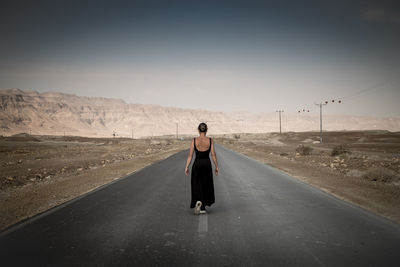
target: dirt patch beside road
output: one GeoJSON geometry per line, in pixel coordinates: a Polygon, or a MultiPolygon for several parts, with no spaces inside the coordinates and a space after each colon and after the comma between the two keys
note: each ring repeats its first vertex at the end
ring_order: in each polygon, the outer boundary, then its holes
{"type": "Polygon", "coordinates": [[[119,139],[72,137],[30,136],[17,136],[15,137],[1,137],[0,142],[0,229],[3,229],[19,221],[33,216],[97,188],[112,181],[125,176],[155,162],[166,158],[182,150],[189,148],[191,142],[165,138],[161,139],[119,139]]]}
{"type": "Polygon", "coordinates": [[[228,148],[244,154],[257,160],[280,169],[290,175],[350,202],[400,223],[400,133],[393,133],[385,131],[359,131],[355,132],[324,132],[324,144],[319,144],[319,132],[285,133],[281,135],[277,133],[265,134],[240,134],[220,136],[216,141],[228,148]]]}

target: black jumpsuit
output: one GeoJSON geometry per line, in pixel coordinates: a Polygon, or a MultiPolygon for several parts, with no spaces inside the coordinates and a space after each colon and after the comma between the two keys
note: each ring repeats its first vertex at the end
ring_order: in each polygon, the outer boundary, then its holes
{"type": "Polygon", "coordinates": [[[211,161],[209,156],[211,149],[211,137],[209,149],[205,151],[201,151],[197,150],[196,145],[194,139],[195,159],[192,167],[191,178],[191,202],[190,207],[194,208],[197,201],[201,201],[204,206],[211,206],[215,201],[214,189],[213,182],[213,177],[211,161]]]}

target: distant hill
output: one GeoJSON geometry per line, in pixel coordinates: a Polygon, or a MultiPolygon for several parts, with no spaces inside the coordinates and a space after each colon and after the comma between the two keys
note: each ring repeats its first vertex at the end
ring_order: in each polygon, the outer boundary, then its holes
{"type": "MultiPolygon", "coordinates": [[[[133,129],[134,137],[165,135],[176,135],[176,122],[179,128],[179,134],[185,134],[192,135],[197,133],[197,125],[203,121],[208,122],[210,134],[232,133],[249,132],[247,133],[274,132],[279,131],[278,113],[219,112],[195,109],[186,109],[156,105],[128,104],[119,99],[85,97],[68,94],[51,92],[47,93],[39,93],[35,91],[23,91],[19,89],[9,89],[0,91],[0,134],[9,136],[20,133],[55,135],[75,135],[95,137],[111,137],[115,131],[116,136],[131,137],[133,129]]],[[[400,117],[387,118],[360,116],[325,115],[323,129],[331,131],[336,130],[378,130],[400,131],[400,117]]],[[[284,112],[282,119],[282,131],[319,131],[319,117],[317,113],[312,115],[284,112]]]]}

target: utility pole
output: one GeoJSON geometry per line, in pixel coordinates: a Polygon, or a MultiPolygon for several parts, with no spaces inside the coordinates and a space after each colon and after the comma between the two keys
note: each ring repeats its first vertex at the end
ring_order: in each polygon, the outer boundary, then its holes
{"type": "Polygon", "coordinates": [[[275,112],[279,112],[279,119],[280,131],[280,135],[282,133],[281,128],[281,113],[285,111],[282,110],[278,110],[275,112]]]}
{"type": "Polygon", "coordinates": [[[178,139],[178,121],[176,124],[176,139],[178,139]]]}
{"type": "Polygon", "coordinates": [[[320,143],[322,144],[323,141],[322,136],[322,107],[328,104],[326,102],[324,103],[314,104],[318,106],[319,106],[320,110],[320,143]]]}
{"type": "Polygon", "coordinates": [[[132,139],[134,139],[134,130],[132,128],[132,139]]]}

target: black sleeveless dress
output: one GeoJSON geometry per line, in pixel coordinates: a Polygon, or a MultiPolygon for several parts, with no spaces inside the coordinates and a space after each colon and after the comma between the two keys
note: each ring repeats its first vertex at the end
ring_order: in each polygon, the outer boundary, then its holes
{"type": "Polygon", "coordinates": [[[196,145],[194,139],[195,158],[194,162],[192,166],[191,179],[191,201],[190,208],[194,208],[197,201],[201,201],[204,206],[211,206],[215,201],[214,189],[213,182],[213,177],[211,161],[209,157],[209,154],[211,150],[211,137],[210,140],[210,148],[206,151],[201,151],[197,150],[196,145]]]}

